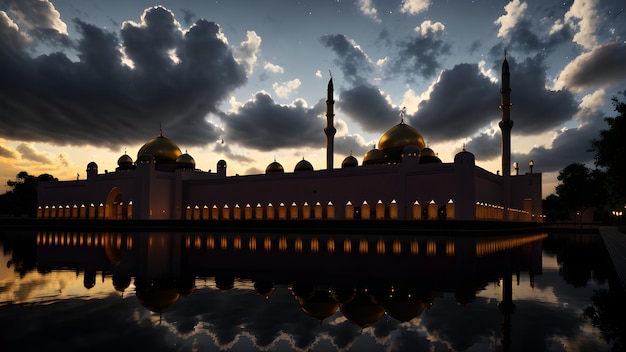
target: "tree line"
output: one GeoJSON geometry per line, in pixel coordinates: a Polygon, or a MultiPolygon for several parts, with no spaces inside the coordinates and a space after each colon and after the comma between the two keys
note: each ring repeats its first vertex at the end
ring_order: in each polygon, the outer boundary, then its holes
{"type": "MultiPolygon", "coordinates": [[[[619,101],[617,97],[613,97],[612,101],[618,116],[605,118],[608,128],[600,132],[600,137],[591,141],[589,151],[595,152],[594,159],[595,168],[591,168],[579,163],[570,164],[560,171],[557,178],[559,182],[555,190],[556,194],[549,195],[544,201],[544,213],[548,221],[574,220],[571,215],[588,211],[594,210],[594,220],[605,223],[621,221],[621,217],[625,215],[626,208],[626,102],[619,101]]],[[[621,92],[625,97],[626,92],[621,92]]]]}

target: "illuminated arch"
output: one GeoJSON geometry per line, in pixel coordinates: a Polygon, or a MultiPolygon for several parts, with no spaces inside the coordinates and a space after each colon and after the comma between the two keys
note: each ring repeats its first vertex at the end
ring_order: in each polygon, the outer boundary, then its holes
{"type": "Polygon", "coordinates": [[[109,192],[106,200],[104,212],[104,219],[127,219],[128,214],[127,210],[127,206],[123,199],[122,193],[119,187],[113,187],[109,192]]]}

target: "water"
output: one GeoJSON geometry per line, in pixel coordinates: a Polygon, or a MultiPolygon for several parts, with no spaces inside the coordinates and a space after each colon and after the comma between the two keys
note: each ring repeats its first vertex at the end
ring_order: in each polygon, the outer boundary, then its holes
{"type": "Polygon", "coordinates": [[[621,349],[624,324],[621,314],[626,296],[616,277],[600,236],[596,234],[453,235],[435,233],[431,236],[382,233],[377,235],[236,233],[88,232],[41,231],[0,233],[0,244],[3,248],[0,269],[0,349],[7,351],[27,350],[68,351],[97,350],[208,351],[242,351],[259,350],[282,351],[394,351],[417,350],[444,351],[608,351],[621,349]]]}

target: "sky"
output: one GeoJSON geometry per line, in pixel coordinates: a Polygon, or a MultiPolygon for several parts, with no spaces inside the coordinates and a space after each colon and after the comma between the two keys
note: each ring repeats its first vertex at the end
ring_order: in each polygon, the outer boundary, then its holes
{"type": "Polygon", "coordinates": [[[227,175],[263,173],[267,165],[276,159],[289,173],[303,157],[317,169],[326,169],[325,105],[327,84],[332,74],[335,91],[335,169],[351,153],[361,162],[364,154],[375,146],[381,135],[400,121],[400,111],[406,107],[405,122],[417,129],[443,162],[451,162],[464,147],[475,155],[477,165],[495,174],[500,168],[500,70],[505,53],[511,69],[512,161],[520,163],[519,173],[529,172],[528,161],[534,160],[534,172],[543,172],[543,195],[553,194],[559,170],[576,161],[594,167],[590,143],[607,125],[603,118],[615,116],[611,98],[626,100],[626,17],[623,0],[526,1],[338,0],[196,1],[0,0],[0,181],[5,184],[23,170],[33,175],[48,173],[62,180],[85,178],[86,164],[94,160],[101,170],[114,170],[119,157],[127,152],[135,161],[139,148],[161,131],[196,159],[196,167],[208,172],[223,158],[228,164],[227,175]]]}

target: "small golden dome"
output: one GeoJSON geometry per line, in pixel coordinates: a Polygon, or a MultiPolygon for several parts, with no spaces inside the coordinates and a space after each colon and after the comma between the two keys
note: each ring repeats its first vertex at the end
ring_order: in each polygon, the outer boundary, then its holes
{"type": "Polygon", "coordinates": [[[184,153],[177,158],[176,161],[177,168],[190,169],[195,169],[195,161],[193,157],[187,153],[184,153]]]}
{"type": "Polygon", "coordinates": [[[297,163],[295,167],[294,172],[305,171],[313,171],[313,167],[311,163],[304,159],[303,159],[297,163]]]}
{"type": "Polygon", "coordinates": [[[354,167],[358,166],[358,161],[354,156],[350,155],[343,160],[342,164],[342,168],[350,167],[354,167]]]}
{"type": "Polygon", "coordinates": [[[420,164],[441,163],[443,163],[442,162],[435,152],[430,148],[428,148],[428,147],[421,151],[420,164]]]}
{"type": "Polygon", "coordinates": [[[397,125],[393,127],[382,135],[378,143],[378,149],[384,151],[391,149],[401,149],[409,145],[417,145],[422,151],[425,147],[425,143],[423,138],[417,130],[402,121],[397,125]]]}
{"type": "Polygon", "coordinates": [[[276,161],[274,161],[267,166],[265,172],[268,173],[284,173],[284,169],[282,165],[276,161]]]}
{"type": "Polygon", "coordinates": [[[153,156],[157,164],[158,163],[175,163],[178,157],[183,154],[178,146],[172,141],[161,135],[152,139],[143,145],[138,152],[137,159],[140,159],[141,156],[145,154],[149,154],[153,156]]]}
{"type": "Polygon", "coordinates": [[[363,165],[376,164],[386,163],[385,162],[385,154],[383,151],[374,148],[366,153],[364,156],[363,161],[363,165]]]}
{"type": "Polygon", "coordinates": [[[431,148],[427,147],[428,148],[424,148],[421,152],[421,156],[437,156],[436,154],[431,148]]]}
{"type": "Polygon", "coordinates": [[[129,155],[125,154],[118,159],[118,166],[122,166],[126,165],[131,164],[133,163],[132,159],[129,155]]]}

